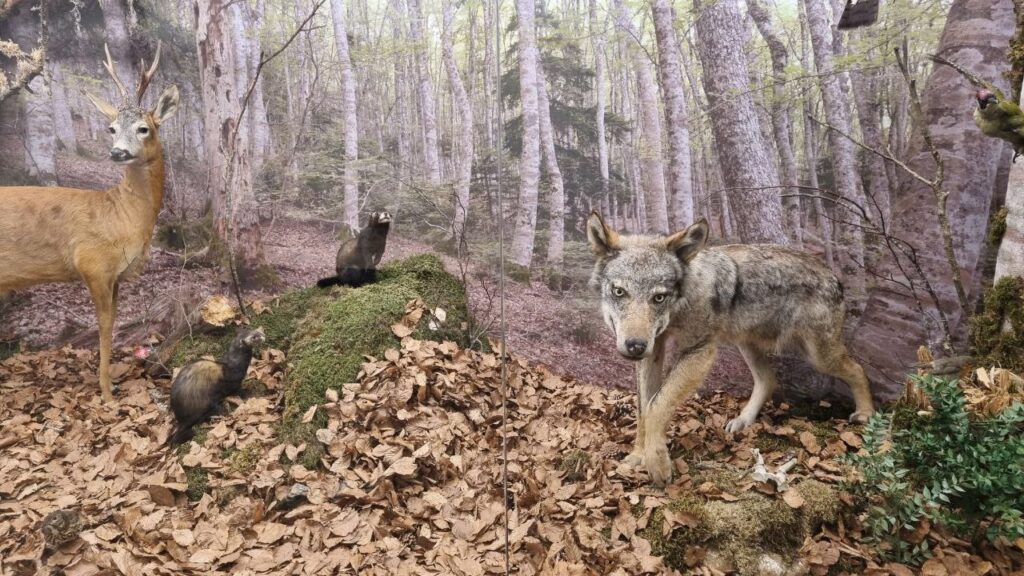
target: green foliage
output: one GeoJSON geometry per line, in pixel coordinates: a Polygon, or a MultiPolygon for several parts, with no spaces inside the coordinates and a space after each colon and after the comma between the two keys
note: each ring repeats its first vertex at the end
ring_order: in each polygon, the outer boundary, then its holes
{"type": "Polygon", "coordinates": [[[987,243],[991,246],[998,246],[1002,239],[1006,231],[1006,219],[1008,215],[1008,208],[1004,206],[996,212],[991,217],[987,239],[987,243]]]}
{"type": "Polygon", "coordinates": [[[971,334],[976,354],[983,359],[985,363],[997,365],[1018,372],[1024,370],[1024,277],[1003,277],[986,293],[982,312],[973,318],[971,324],[971,334]]]}
{"type": "Polygon", "coordinates": [[[197,501],[202,499],[203,495],[207,493],[209,486],[209,475],[206,469],[199,467],[192,467],[185,470],[187,483],[186,494],[189,501],[197,501]]]}
{"type": "Polygon", "coordinates": [[[930,555],[928,539],[916,544],[906,541],[905,535],[915,530],[923,519],[945,526],[966,537],[975,538],[983,533],[991,541],[1003,536],[1013,540],[1024,536],[1024,437],[1021,433],[1024,422],[1024,405],[1016,402],[995,416],[981,417],[968,413],[963,392],[956,381],[928,375],[911,377],[931,401],[931,414],[917,418],[902,418],[894,424],[893,414],[878,413],[865,424],[863,451],[849,456],[847,460],[858,469],[861,479],[849,487],[854,493],[866,499],[869,505],[865,528],[883,557],[901,562],[917,564],[930,555]]]}

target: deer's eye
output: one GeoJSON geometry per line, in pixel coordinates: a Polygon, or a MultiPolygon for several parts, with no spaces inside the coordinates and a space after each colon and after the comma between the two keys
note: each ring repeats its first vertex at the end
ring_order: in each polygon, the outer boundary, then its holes
{"type": "Polygon", "coordinates": [[[625,296],[626,295],[626,291],[620,287],[613,287],[612,292],[615,297],[619,297],[620,298],[625,296]]]}
{"type": "Polygon", "coordinates": [[[138,134],[143,135],[147,135],[149,132],[149,128],[145,126],[142,126],[137,129],[138,134]]]}
{"type": "Polygon", "coordinates": [[[653,302],[657,304],[663,303],[666,299],[667,295],[663,293],[661,293],[653,296],[653,302]]]}

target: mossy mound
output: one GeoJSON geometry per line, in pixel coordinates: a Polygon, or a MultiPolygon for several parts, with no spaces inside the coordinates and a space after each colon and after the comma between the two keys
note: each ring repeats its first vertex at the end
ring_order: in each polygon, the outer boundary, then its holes
{"type": "Polygon", "coordinates": [[[1024,371],[1024,277],[1003,277],[990,289],[986,292],[983,311],[972,319],[971,334],[976,355],[982,359],[980,365],[992,365],[1005,368],[1018,373],[1024,371]]]}
{"type": "MultiPolygon", "coordinates": [[[[743,492],[736,501],[708,500],[689,491],[666,506],[672,512],[685,517],[687,525],[678,526],[667,536],[663,535],[664,513],[660,510],[653,515],[650,522],[640,535],[652,542],[652,553],[664,556],[666,565],[685,573],[688,569],[686,556],[700,546],[704,552],[724,558],[740,574],[758,574],[758,563],[765,554],[774,554],[792,561],[806,537],[813,536],[822,525],[836,522],[840,514],[841,502],[835,488],[813,479],[807,479],[789,488],[801,496],[804,502],[799,508],[793,508],[778,496],[769,496],[753,491],[743,492]]],[[[701,479],[719,484],[723,477],[701,479]]],[[[735,474],[726,474],[733,479],[728,482],[734,484],[735,474]]]]}
{"type": "MultiPolygon", "coordinates": [[[[400,341],[392,332],[391,326],[401,320],[410,301],[420,298],[429,309],[442,308],[447,314],[445,322],[436,330],[430,330],[426,321],[421,321],[412,337],[425,340],[452,340],[464,345],[469,319],[464,288],[455,277],[444,270],[441,260],[435,255],[417,255],[390,265],[379,271],[377,283],[354,289],[343,287],[329,291],[330,297],[317,300],[297,327],[289,353],[291,368],[289,372],[285,414],[281,430],[283,439],[296,444],[310,439],[317,423],[302,425],[301,417],[309,407],[323,401],[327,389],[339,389],[345,384],[355,381],[365,356],[381,356],[388,348],[397,347],[400,341]]],[[[301,461],[306,465],[315,465],[317,456],[308,449],[301,461]]],[[[315,441],[308,446],[320,446],[315,441]]]]}

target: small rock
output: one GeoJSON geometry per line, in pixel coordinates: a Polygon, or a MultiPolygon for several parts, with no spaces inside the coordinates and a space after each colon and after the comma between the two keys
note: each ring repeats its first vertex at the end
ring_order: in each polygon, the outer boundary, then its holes
{"type": "Polygon", "coordinates": [[[704,559],[704,566],[713,570],[728,574],[736,571],[735,565],[732,559],[727,555],[718,551],[708,551],[704,559]]]}
{"type": "Polygon", "coordinates": [[[301,483],[297,483],[292,485],[287,496],[279,502],[279,508],[287,510],[295,507],[307,499],[310,491],[309,487],[306,485],[301,483]]]}
{"type": "Polygon", "coordinates": [[[759,558],[757,566],[757,572],[758,576],[787,576],[787,567],[781,556],[774,554],[765,554],[759,558]]]}

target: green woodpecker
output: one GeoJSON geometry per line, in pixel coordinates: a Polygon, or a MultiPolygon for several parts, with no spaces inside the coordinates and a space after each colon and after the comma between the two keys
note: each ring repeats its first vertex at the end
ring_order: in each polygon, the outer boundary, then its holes
{"type": "Polygon", "coordinates": [[[978,106],[973,115],[976,124],[985,135],[1006,140],[1014,146],[1014,160],[1024,152],[1024,113],[1018,105],[1002,97],[1001,93],[986,89],[981,89],[976,92],[978,106]]]}

